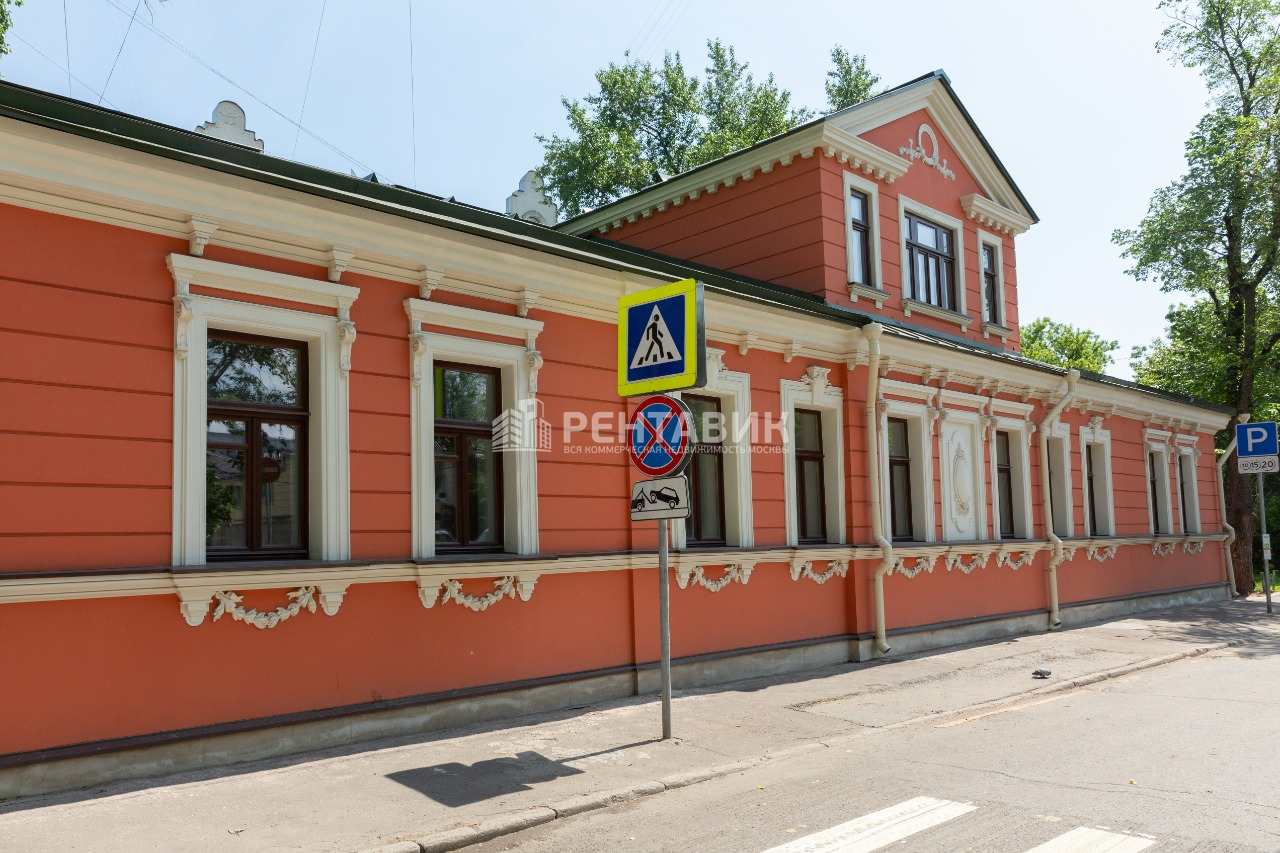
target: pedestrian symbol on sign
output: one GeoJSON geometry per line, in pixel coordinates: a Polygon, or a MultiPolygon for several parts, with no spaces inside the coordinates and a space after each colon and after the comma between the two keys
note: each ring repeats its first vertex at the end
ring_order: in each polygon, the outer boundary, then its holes
{"type": "Polygon", "coordinates": [[[643,366],[683,360],[660,309],[654,305],[644,331],[643,345],[637,348],[630,366],[633,370],[643,366]]]}

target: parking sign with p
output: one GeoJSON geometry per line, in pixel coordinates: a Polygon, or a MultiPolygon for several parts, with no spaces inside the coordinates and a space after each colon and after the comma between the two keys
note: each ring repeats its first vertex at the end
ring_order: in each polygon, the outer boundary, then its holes
{"type": "Polygon", "coordinates": [[[1280,446],[1277,439],[1277,424],[1273,422],[1236,424],[1236,446],[1238,470],[1242,473],[1265,473],[1280,470],[1280,446]]]}

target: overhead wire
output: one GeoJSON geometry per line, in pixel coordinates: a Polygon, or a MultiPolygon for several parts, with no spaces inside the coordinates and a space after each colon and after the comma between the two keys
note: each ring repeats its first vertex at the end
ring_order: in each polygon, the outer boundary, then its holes
{"type": "Polygon", "coordinates": [[[409,28],[409,50],[410,65],[409,70],[410,86],[411,140],[412,154],[413,186],[417,188],[418,182],[416,140],[416,101],[415,78],[414,43],[413,10],[413,0],[407,0],[408,4],[409,28]]]}
{"type": "MultiPolygon", "coordinates": [[[[139,8],[141,7],[143,0],[137,0],[118,50],[106,80],[103,85],[102,90],[103,94],[107,91],[116,67],[124,48],[139,8]]],[[[102,103],[103,95],[100,95],[98,104],[102,103]]]]}
{"type": "Polygon", "coordinates": [[[71,72],[71,66],[69,42],[69,19],[67,13],[67,0],[62,0],[63,13],[64,19],[64,40],[66,64],[66,69],[68,80],[68,97],[74,97],[73,80],[71,72]]]}
{"type": "Polygon", "coordinates": [[[78,83],[92,94],[100,96],[100,100],[104,101],[109,106],[114,109],[118,109],[117,105],[107,99],[90,85],[80,78],[73,75],[59,63],[46,54],[25,38],[20,33],[12,32],[9,34],[22,43],[59,70],[65,70],[77,84],[78,83]]]}
{"type": "Polygon", "coordinates": [[[318,24],[304,92],[291,155],[291,159],[296,156],[296,151],[301,129],[301,124],[305,116],[305,111],[315,63],[318,50],[318,45],[328,0],[324,0],[318,24]]]}
{"type": "Polygon", "coordinates": [[[667,38],[688,9],[693,0],[676,0],[676,4],[673,8],[674,11],[661,35],[655,39],[650,50],[651,54],[661,49],[667,38]]]}
{"type": "Polygon", "coordinates": [[[640,60],[650,51],[649,45],[653,44],[653,38],[656,34],[658,29],[674,7],[676,0],[665,0],[661,5],[661,9],[645,37],[639,41],[636,47],[635,59],[640,60]]]}
{"type": "Polygon", "coordinates": [[[662,0],[655,0],[655,1],[648,14],[642,23],[639,29],[632,38],[623,54],[630,55],[633,47],[635,47],[637,39],[645,32],[651,18],[653,18],[654,13],[662,4],[662,0]]]}
{"type": "MultiPolygon", "coordinates": [[[[161,30],[145,21],[139,21],[139,25],[146,29],[227,83],[250,97],[290,125],[297,127],[311,138],[352,164],[367,172],[374,172],[374,170],[351,155],[321,137],[287,115],[277,108],[235,81],[161,30]]],[[[114,0],[103,0],[108,4],[124,12],[129,11],[122,7],[114,0]]]]}

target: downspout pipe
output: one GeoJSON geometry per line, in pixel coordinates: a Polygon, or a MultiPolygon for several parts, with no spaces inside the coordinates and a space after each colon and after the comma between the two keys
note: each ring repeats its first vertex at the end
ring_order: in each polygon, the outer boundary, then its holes
{"type": "Polygon", "coordinates": [[[1052,546],[1048,569],[1049,621],[1051,628],[1060,627],[1059,601],[1056,570],[1064,557],[1063,543],[1053,530],[1053,525],[1049,476],[1049,453],[1048,448],[1049,434],[1056,424],[1061,412],[1070,402],[1075,394],[1075,387],[1080,375],[1077,369],[1072,368],[1066,374],[1067,388],[1065,395],[1050,410],[1041,421],[1039,426],[1040,440],[1040,464],[1042,492],[1042,516],[1046,535],[1052,546]]]}
{"type": "MultiPolygon", "coordinates": [[[[1235,597],[1235,581],[1233,560],[1231,548],[1237,538],[1237,534],[1234,528],[1228,521],[1225,499],[1224,469],[1226,464],[1236,449],[1237,443],[1234,436],[1217,463],[1218,473],[1217,491],[1219,500],[1220,517],[1222,527],[1227,533],[1227,537],[1224,542],[1224,547],[1227,569],[1227,581],[1229,592],[1229,597],[1235,597]]],[[[1250,413],[1246,412],[1237,416],[1238,423],[1247,423],[1250,418],[1250,413]]]]}
{"type": "Polygon", "coordinates": [[[868,343],[868,379],[866,399],[866,429],[867,437],[869,501],[873,539],[881,551],[881,560],[873,573],[875,634],[874,656],[882,656],[891,650],[887,643],[884,604],[884,578],[894,564],[894,553],[892,544],[884,534],[881,503],[880,466],[877,402],[879,395],[880,338],[884,330],[881,324],[873,322],[863,327],[862,332],[868,343]]]}

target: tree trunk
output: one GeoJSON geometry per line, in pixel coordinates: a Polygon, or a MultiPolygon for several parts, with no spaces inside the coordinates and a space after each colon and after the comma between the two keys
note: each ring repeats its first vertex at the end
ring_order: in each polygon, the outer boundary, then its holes
{"type": "Polygon", "coordinates": [[[1245,476],[1239,473],[1234,463],[1227,463],[1225,474],[1225,492],[1228,520],[1236,532],[1236,540],[1232,547],[1232,555],[1234,567],[1234,587],[1237,595],[1248,595],[1254,590],[1253,538],[1257,523],[1254,502],[1254,490],[1250,488],[1245,476]]]}

